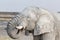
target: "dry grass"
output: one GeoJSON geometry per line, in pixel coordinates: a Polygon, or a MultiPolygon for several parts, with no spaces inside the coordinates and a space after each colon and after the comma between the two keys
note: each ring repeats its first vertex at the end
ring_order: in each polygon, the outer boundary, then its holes
{"type": "Polygon", "coordinates": [[[13,40],[10,38],[5,36],[1,36],[0,39],[1,40],[13,40]]]}

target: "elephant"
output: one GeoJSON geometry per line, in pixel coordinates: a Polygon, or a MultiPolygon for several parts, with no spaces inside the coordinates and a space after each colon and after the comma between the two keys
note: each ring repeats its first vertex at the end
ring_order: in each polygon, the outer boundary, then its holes
{"type": "Polygon", "coordinates": [[[7,25],[7,32],[10,37],[14,39],[20,38],[19,37],[19,33],[25,30],[25,34],[29,35],[28,34],[29,32],[33,34],[34,40],[40,40],[42,37],[42,40],[56,40],[56,35],[58,34],[57,31],[58,33],[56,26],[57,28],[56,24],[57,26],[57,17],[56,19],[55,15],[52,15],[54,14],[50,12],[45,9],[39,7],[35,7],[31,6],[26,8],[25,9],[13,18],[11,18],[13,19],[9,21],[7,25]]]}

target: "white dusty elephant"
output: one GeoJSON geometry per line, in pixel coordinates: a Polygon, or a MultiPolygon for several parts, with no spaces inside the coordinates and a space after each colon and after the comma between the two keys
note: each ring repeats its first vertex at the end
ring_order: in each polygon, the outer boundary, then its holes
{"type": "Polygon", "coordinates": [[[30,31],[35,30],[33,31],[34,39],[35,40],[39,40],[40,36],[42,37],[42,40],[58,40],[56,39],[60,40],[58,38],[59,36],[58,35],[59,33],[57,29],[58,26],[57,25],[58,21],[56,17],[54,16],[56,15],[52,15],[54,14],[42,8],[36,7],[29,7],[27,8],[26,8],[19,14],[11,20],[8,22],[7,27],[7,32],[10,37],[15,39],[19,37],[19,33],[23,31],[23,30],[27,30],[30,31]],[[35,38],[38,37],[38,39],[35,38]]]}

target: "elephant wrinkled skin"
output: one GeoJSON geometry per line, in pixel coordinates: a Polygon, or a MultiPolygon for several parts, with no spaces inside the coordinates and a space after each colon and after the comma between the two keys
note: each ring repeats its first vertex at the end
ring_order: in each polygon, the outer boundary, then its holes
{"type": "MultiPolygon", "coordinates": [[[[25,29],[25,30],[29,30],[29,31],[34,30],[34,32],[33,32],[34,34],[33,35],[34,35],[34,38],[37,36],[38,38],[41,38],[36,35],[41,35],[42,34],[42,40],[57,40],[58,39],[59,40],[57,36],[59,32],[58,32],[57,28],[58,26],[57,26],[57,22],[58,22],[57,18],[55,17],[55,15],[53,15],[54,14],[42,8],[39,8],[39,7],[29,7],[24,9],[20,14],[19,14],[11,20],[9,21],[7,26],[7,32],[10,37],[12,37],[12,38],[18,38],[19,36],[18,36],[19,35],[19,31],[22,32],[21,29],[18,29],[16,28],[17,26],[22,26],[23,29],[25,29]],[[15,33],[13,33],[15,29],[15,33]],[[56,39],[57,38],[57,39],[56,39]]],[[[36,40],[35,38],[34,40],[36,40]]],[[[36,39],[39,40],[39,39],[36,39]]]]}

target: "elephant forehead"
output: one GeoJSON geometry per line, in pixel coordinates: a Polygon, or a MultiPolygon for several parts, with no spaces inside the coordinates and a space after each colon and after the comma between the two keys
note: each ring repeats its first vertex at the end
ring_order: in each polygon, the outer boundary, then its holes
{"type": "Polygon", "coordinates": [[[23,14],[26,16],[30,17],[30,19],[37,20],[37,16],[36,15],[38,14],[38,10],[40,10],[36,7],[28,7],[30,8],[26,8],[22,13],[23,14]]]}

